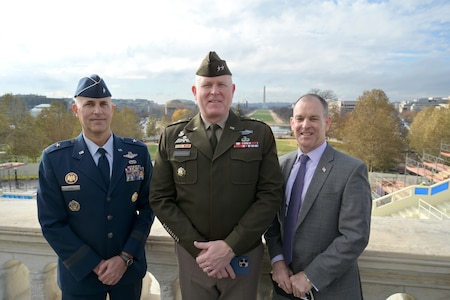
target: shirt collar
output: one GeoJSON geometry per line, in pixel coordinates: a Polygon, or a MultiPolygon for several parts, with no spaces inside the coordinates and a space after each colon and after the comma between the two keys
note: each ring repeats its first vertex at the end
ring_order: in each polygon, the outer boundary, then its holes
{"type": "MultiPolygon", "coordinates": [[[[217,124],[219,125],[222,130],[225,126],[225,124],[229,116],[229,113],[227,113],[227,115],[223,119],[216,123],[217,124]]],[[[212,123],[208,121],[205,119],[200,115],[203,122],[205,126],[206,131],[210,126],[212,123]]]]}
{"type": "MultiPolygon", "coordinates": [[[[91,140],[88,138],[83,134],[83,138],[89,151],[93,157],[95,155],[97,151],[100,147],[91,140]]],[[[113,135],[112,133],[110,137],[107,141],[101,148],[104,148],[108,154],[112,156],[113,152],[113,135]]]]}
{"type": "Polygon", "coordinates": [[[315,163],[316,165],[320,160],[320,159],[326,148],[327,144],[326,140],[325,142],[315,149],[311,151],[308,153],[303,153],[298,147],[298,151],[296,163],[298,163],[301,155],[306,154],[308,155],[309,159],[315,163]]]}

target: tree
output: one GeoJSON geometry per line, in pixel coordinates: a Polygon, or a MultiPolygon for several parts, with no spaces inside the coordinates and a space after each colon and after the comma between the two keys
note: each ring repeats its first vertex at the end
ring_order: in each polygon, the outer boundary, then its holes
{"type": "Polygon", "coordinates": [[[447,108],[426,107],[416,115],[410,126],[410,131],[408,137],[410,148],[420,153],[426,150],[429,154],[438,155],[440,146],[441,140],[450,138],[450,109],[447,108]]]}
{"type": "Polygon", "coordinates": [[[158,134],[157,129],[157,119],[155,115],[150,115],[148,118],[146,125],[146,135],[147,137],[154,136],[158,134]]]}
{"type": "Polygon", "coordinates": [[[4,94],[0,99],[0,144],[7,145],[12,137],[16,124],[20,124],[25,117],[27,113],[25,102],[16,97],[11,94],[4,94]]]}
{"type": "Polygon", "coordinates": [[[327,136],[334,139],[341,140],[342,138],[344,125],[346,120],[348,119],[348,115],[341,116],[341,114],[337,107],[330,107],[329,110],[329,116],[331,117],[332,121],[329,131],[327,132],[327,136]]]}
{"type": "Polygon", "coordinates": [[[65,103],[61,102],[52,102],[49,108],[44,108],[36,118],[36,126],[45,133],[45,145],[48,145],[58,141],[60,141],[72,138],[79,134],[79,129],[75,133],[75,128],[79,128],[77,125],[77,119],[72,111],[73,110],[68,109],[65,103]]]}
{"type": "Polygon", "coordinates": [[[176,109],[172,115],[172,119],[171,117],[172,122],[175,122],[180,120],[187,119],[194,116],[195,114],[193,111],[186,108],[182,108],[184,109],[176,109]]]}
{"type": "Polygon", "coordinates": [[[389,99],[383,91],[378,89],[374,89],[370,91],[366,91],[359,97],[356,105],[354,111],[349,114],[349,118],[346,122],[342,133],[346,151],[351,155],[356,157],[364,161],[368,167],[369,171],[388,171],[400,158],[403,151],[404,144],[400,135],[400,120],[396,111],[393,105],[389,103],[389,99]]]}
{"type": "Polygon", "coordinates": [[[25,101],[11,94],[6,94],[1,97],[0,106],[0,113],[5,116],[7,121],[11,127],[13,127],[22,122],[26,118],[29,113],[26,107],[25,101]]]}
{"type": "Polygon", "coordinates": [[[140,121],[136,113],[132,108],[124,107],[120,110],[115,110],[114,113],[112,122],[111,127],[114,133],[120,136],[125,137],[129,137],[139,139],[143,138],[143,130],[140,124],[140,121]]]}
{"type": "Polygon", "coordinates": [[[317,88],[312,88],[308,93],[316,94],[322,97],[323,99],[328,100],[339,100],[333,90],[327,89],[322,90],[317,88]]]}
{"type": "Polygon", "coordinates": [[[165,116],[162,116],[158,126],[157,127],[161,129],[161,130],[167,126],[172,123],[169,117],[164,115],[165,116]]]}
{"type": "Polygon", "coordinates": [[[34,123],[34,119],[27,110],[25,101],[11,94],[6,94],[1,97],[0,108],[0,114],[3,118],[0,118],[0,134],[1,142],[5,147],[7,154],[8,160],[18,156],[28,156],[34,159],[39,156],[42,149],[41,142],[43,138],[40,134],[34,123]]]}
{"type": "Polygon", "coordinates": [[[8,152],[10,157],[26,156],[26,157],[30,158],[33,162],[37,162],[37,158],[40,157],[42,151],[46,145],[45,143],[47,132],[42,131],[35,123],[35,118],[29,114],[23,119],[21,123],[16,126],[13,130],[8,142],[8,152]]]}
{"type": "Polygon", "coordinates": [[[8,135],[11,133],[11,128],[9,123],[6,117],[3,113],[0,113],[0,145],[6,144],[8,135]]]}
{"type": "Polygon", "coordinates": [[[234,111],[235,112],[237,116],[244,116],[244,114],[241,106],[240,103],[238,103],[235,108],[234,111]]]}

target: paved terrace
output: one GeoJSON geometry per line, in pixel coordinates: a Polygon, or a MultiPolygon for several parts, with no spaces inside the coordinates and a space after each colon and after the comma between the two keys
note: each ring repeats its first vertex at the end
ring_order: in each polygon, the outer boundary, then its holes
{"type": "MultiPolygon", "coordinates": [[[[383,217],[372,217],[372,232],[369,245],[359,260],[364,292],[366,300],[375,300],[386,299],[394,293],[407,293],[418,299],[450,300],[450,221],[418,220],[383,217]]],[[[36,215],[36,200],[0,200],[0,299],[30,299],[34,300],[53,299],[60,299],[60,292],[56,285],[55,263],[56,255],[42,237],[36,215]]],[[[147,243],[147,251],[149,275],[145,278],[142,299],[151,300],[159,299],[168,300],[180,299],[177,281],[177,269],[172,240],[156,220],[147,243]]],[[[259,299],[270,299],[270,284],[268,277],[270,266],[266,256],[264,266],[261,274],[259,299]]]]}

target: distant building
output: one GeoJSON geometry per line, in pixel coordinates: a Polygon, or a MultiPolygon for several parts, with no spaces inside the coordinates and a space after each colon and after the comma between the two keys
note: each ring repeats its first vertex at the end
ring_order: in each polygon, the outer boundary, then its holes
{"type": "Polygon", "coordinates": [[[195,110],[197,109],[196,104],[197,103],[191,100],[175,99],[174,100],[170,100],[165,103],[165,115],[170,116],[174,113],[175,110],[180,109],[188,109],[195,110]]]}
{"type": "Polygon", "coordinates": [[[338,112],[340,116],[341,117],[353,111],[356,105],[357,101],[355,100],[330,100],[332,101],[328,101],[329,109],[330,112],[338,112]]]}
{"type": "Polygon", "coordinates": [[[31,109],[30,112],[33,117],[37,117],[41,112],[44,109],[50,108],[51,105],[49,104],[40,104],[36,106],[31,109]]]}
{"type": "Polygon", "coordinates": [[[412,100],[407,100],[400,102],[399,107],[399,111],[400,113],[404,112],[409,111],[417,112],[428,106],[443,106],[448,105],[450,99],[448,98],[436,97],[430,97],[428,98],[420,98],[412,100]]]}

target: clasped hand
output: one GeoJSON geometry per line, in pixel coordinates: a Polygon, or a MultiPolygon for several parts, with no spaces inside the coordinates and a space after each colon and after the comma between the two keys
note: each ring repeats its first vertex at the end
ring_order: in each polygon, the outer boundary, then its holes
{"type": "Polygon", "coordinates": [[[306,295],[306,293],[312,289],[312,285],[307,281],[303,271],[296,274],[286,265],[284,260],[282,260],[274,263],[272,267],[272,277],[274,281],[278,283],[278,286],[284,290],[287,294],[292,294],[296,297],[303,299],[306,295]]]}
{"type": "Polygon", "coordinates": [[[102,260],[93,271],[97,274],[99,281],[106,285],[114,285],[118,283],[126,271],[127,267],[119,256],[114,256],[107,260],[102,260]]]}
{"type": "Polygon", "coordinates": [[[222,240],[217,241],[203,242],[199,242],[195,241],[194,244],[195,247],[201,250],[200,254],[197,256],[196,261],[199,266],[208,276],[220,279],[225,278],[231,277],[233,279],[237,278],[230,263],[234,256],[235,256],[231,248],[222,240]]]}

